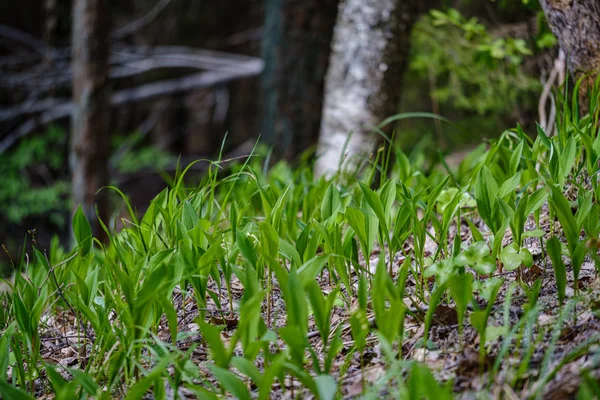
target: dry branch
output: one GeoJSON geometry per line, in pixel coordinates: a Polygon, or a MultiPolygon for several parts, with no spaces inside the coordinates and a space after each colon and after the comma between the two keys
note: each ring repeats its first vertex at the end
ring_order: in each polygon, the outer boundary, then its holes
{"type": "MultiPolygon", "coordinates": [[[[144,101],[155,98],[193,90],[221,85],[239,79],[258,75],[262,71],[263,65],[261,59],[256,59],[242,65],[238,72],[224,71],[210,71],[195,74],[176,79],[167,80],[146,84],[135,88],[122,90],[113,94],[111,98],[111,105],[116,106],[135,102],[144,101]]],[[[24,123],[3,138],[0,142],[0,155],[22,137],[32,132],[39,127],[69,116],[73,109],[73,104],[69,101],[62,102],[58,99],[46,99],[28,105],[0,111],[0,122],[10,119],[40,113],[41,114],[24,123]]]]}

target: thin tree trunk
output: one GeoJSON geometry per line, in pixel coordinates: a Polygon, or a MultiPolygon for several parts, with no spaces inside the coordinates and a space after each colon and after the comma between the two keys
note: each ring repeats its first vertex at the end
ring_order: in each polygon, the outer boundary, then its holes
{"type": "Polygon", "coordinates": [[[408,57],[410,44],[410,32],[416,16],[417,0],[345,0],[341,3],[335,29],[331,59],[326,81],[326,90],[316,168],[317,175],[330,175],[336,172],[343,156],[349,163],[344,162],[344,167],[353,166],[369,153],[378,141],[371,129],[386,118],[398,112],[402,80],[408,57]],[[341,154],[347,142],[346,154],[341,154]]]}
{"type": "Polygon", "coordinates": [[[97,217],[108,223],[109,207],[106,189],[98,193],[99,189],[108,184],[109,130],[109,121],[110,103],[108,80],[109,33],[110,29],[108,0],[75,0],[73,14],[72,48],[73,92],[74,110],[72,116],[71,149],[72,185],[73,200],[75,208],[80,205],[91,224],[95,235],[101,239],[106,239],[103,230],[99,228],[97,217]]]}
{"type": "Polygon", "coordinates": [[[583,107],[587,106],[586,101],[589,85],[593,83],[600,71],[600,1],[596,0],[539,0],[554,34],[558,37],[559,43],[566,55],[568,68],[575,79],[587,76],[582,85],[582,89],[580,93],[580,99],[583,107]]]}
{"type": "Polygon", "coordinates": [[[331,40],[336,19],[338,0],[265,0],[265,28],[263,43],[263,56],[265,64],[262,80],[263,106],[262,129],[261,133],[263,140],[273,146],[277,156],[290,159],[317,143],[321,118],[324,79],[329,59],[331,40]]]}

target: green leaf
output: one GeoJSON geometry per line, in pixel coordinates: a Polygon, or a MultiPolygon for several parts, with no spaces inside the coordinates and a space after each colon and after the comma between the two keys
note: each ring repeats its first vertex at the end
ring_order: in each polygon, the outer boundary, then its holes
{"type": "Polygon", "coordinates": [[[279,241],[279,253],[291,262],[293,267],[296,268],[300,267],[302,263],[301,257],[299,253],[295,247],[291,244],[285,240],[280,238],[279,241]]]}
{"type": "Polygon", "coordinates": [[[183,202],[183,207],[182,212],[181,221],[183,225],[188,231],[193,229],[198,222],[199,218],[196,212],[188,200],[183,202]]]}
{"type": "Polygon", "coordinates": [[[69,368],[65,368],[83,388],[90,396],[96,396],[98,392],[99,388],[98,384],[94,380],[89,374],[81,370],[77,369],[69,368]]]}
{"type": "Polygon", "coordinates": [[[243,374],[249,377],[254,383],[256,385],[260,387],[261,385],[263,375],[259,369],[249,360],[245,358],[241,357],[233,357],[231,361],[231,365],[237,369],[243,374]]]}
{"type": "Polygon", "coordinates": [[[238,229],[236,237],[236,243],[239,248],[241,253],[244,257],[251,265],[255,269],[256,269],[258,257],[257,258],[256,252],[247,235],[242,231],[238,229]]]}
{"type": "Polygon", "coordinates": [[[387,219],[383,205],[378,195],[362,182],[358,182],[361,189],[364,195],[364,197],[367,203],[375,213],[379,221],[379,225],[380,225],[384,233],[388,232],[387,225],[387,219]]]}
{"type": "Polygon", "coordinates": [[[567,281],[566,272],[566,267],[563,262],[562,257],[562,253],[561,244],[557,237],[551,237],[546,243],[547,250],[551,260],[556,282],[559,300],[562,305],[565,297],[566,285],[567,281]]]}
{"type": "Polygon", "coordinates": [[[384,184],[379,193],[379,197],[383,206],[384,210],[384,214],[387,218],[391,216],[391,210],[394,202],[396,198],[396,183],[394,179],[390,179],[389,181],[384,184]]]}
{"type": "Polygon", "coordinates": [[[550,185],[551,194],[550,199],[550,203],[559,220],[559,221],[567,239],[568,244],[571,251],[574,249],[579,240],[579,231],[576,220],[572,213],[570,205],[560,189],[554,185],[550,185]]]}
{"type": "Polygon", "coordinates": [[[321,205],[321,217],[323,221],[324,221],[334,216],[336,212],[340,210],[342,203],[341,196],[339,192],[332,182],[327,189],[323,198],[321,205]]]}
{"type": "MultiPolygon", "coordinates": [[[[141,400],[147,392],[152,384],[163,384],[163,382],[160,378],[167,367],[171,361],[171,357],[165,357],[145,376],[139,380],[128,390],[125,400],[141,400]]],[[[153,390],[157,391],[156,386],[153,390]]]]}
{"type": "Polygon", "coordinates": [[[315,257],[311,259],[305,263],[299,268],[297,272],[299,281],[302,285],[301,288],[306,288],[310,281],[311,283],[321,271],[327,262],[329,257],[326,255],[321,255],[315,257]]]}
{"type": "Polygon", "coordinates": [[[243,400],[251,400],[251,396],[246,386],[242,380],[233,373],[225,369],[219,367],[215,365],[208,365],[208,369],[213,373],[223,388],[227,391],[233,395],[238,399],[243,400]]]}
{"type": "Polygon", "coordinates": [[[53,368],[54,367],[46,363],[45,368],[46,374],[49,379],[57,399],[61,400],[64,399],[74,398],[76,389],[76,382],[71,382],[71,386],[69,389],[69,383],[53,368]]]}
{"type": "Polygon", "coordinates": [[[427,278],[434,276],[436,277],[436,281],[438,284],[442,284],[455,274],[455,265],[454,260],[450,259],[445,259],[440,261],[433,264],[425,269],[423,276],[427,278]]]}
{"type": "Polygon", "coordinates": [[[317,387],[318,395],[320,400],[333,400],[337,392],[337,385],[336,381],[332,376],[328,375],[320,375],[315,378],[315,383],[317,387]]]}
{"type": "Polygon", "coordinates": [[[449,281],[445,281],[444,283],[439,285],[434,291],[431,296],[429,306],[425,318],[425,326],[424,343],[427,343],[430,328],[432,323],[435,310],[441,301],[442,297],[448,288],[449,284],[449,281]]]}
{"type": "Polygon", "coordinates": [[[449,284],[450,288],[450,296],[455,300],[459,324],[459,331],[462,332],[464,315],[467,309],[467,307],[473,296],[472,281],[473,283],[473,275],[469,274],[461,274],[463,275],[458,275],[451,279],[449,284]]]}
{"type": "Polygon", "coordinates": [[[496,180],[487,166],[484,165],[477,175],[475,186],[475,197],[477,204],[479,213],[481,217],[491,230],[495,232],[497,230],[499,223],[498,223],[495,210],[498,196],[497,198],[499,188],[496,180]]]}
{"type": "Polygon", "coordinates": [[[533,266],[533,258],[530,252],[527,248],[519,248],[517,243],[512,243],[504,248],[501,252],[500,257],[505,269],[509,271],[512,271],[518,268],[522,265],[524,265],[529,268],[533,266]]]}
{"type": "Polygon", "coordinates": [[[536,191],[529,196],[527,203],[527,208],[525,212],[526,216],[538,210],[546,201],[548,196],[548,192],[546,188],[541,188],[536,191]]]}
{"type": "Polygon", "coordinates": [[[489,247],[485,241],[479,241],[472,244],[464,251],[459,254],[455,259],[455,263],[461,266],[472,265],[477,263],[481,261],[491,253],[489,247]]]}
{"type": "Polygon", "coordinates": [[[9,364],[10,352],[10,345],[15,328],[15,322],[12,322],[5,330],[0,339],[0,381],[5,381],[7,377],[7,369],[9,364]]]}
{"type": "Polygon", "coordinates": [[[513,175],[517,173],[520,161],[522,156],[524,144],[525,144],[525,141],[521,141],[511,156],[511,157],[509,165],[509,174],[513,175]]]}
{"type": "Polygon", "coordinates": [[[498,196],[499,198],[503,198],[513,193],[514,193],[515,189],[519,186],[521,177],[521,173],[520,172],[505,181],[501,186],[498,191],[498,196]]]}
{"type": "Polygon", "coordinates": [[[91,248],[92,244],[92,232],[90,224],[84,214],[80,205],[74,215],[72,223],[73,229],[73,233],[80,249],[82,255],[88,254],[91,248]]]}
{"type": "Polygon", "coordinates": [[[296,273],[297,272],[291,269],[289,276],[287,288],[281,288],[284,292],[284,296],[286,303],[286,308],[288,315],[288,325],[293,325],[306,335],[308,331],[308,308],[304,288],[310,280],[314,279],[314,276],[304,284],[300,277],[300,272],[296,273]]]}
{"type": "Polygon", "coordinates": [[[338,293],[337,290],[333,290],[326,298],[323,294],[320,286],[315,280],[308,284],[308,294],[313,312],[315,322],[325,346],[327,344],[330,331],[330,320],[332,308],[338,293]]]}
{"type": "Polygon", "coordinates": [[[477,331],[480,334],[485,331],[487,324],[487,318],[488,316],[485,310],[481,311],[474,311],[470,313],[470,318],[471,324],[477,331]]]}
{"type": "Polygon", "coordinates": [[[223,368],[228,368],[230,359],[229,354],[222,341],[219,329],[208,323],[203,321],[197,321],[203,338],[206,342],[211,351],[212,358],[217,366],[223,368]]]}
{"type": "Polygon", "coordinates": [[[449,400],[453,398],[452,391],[452,386],[451,382],[445,385],[438,383],[432,373],[427,366],[419,363],[414,363],[412,367],[408,386],[409,392],[407,398],[412,400],[423,399],[449,400]]]}
{"type": "Polygon", "coordinates": [[[490,256],[490,249],[485,241],[479,241],[472,244],[464,251],[458,254],[454,259],[454,264],[460,266],[469,266],[482,275],[486,275],[491,273],[495,270],[496,266],[494,258],[490,256]]]}
{"type": "Polygon", "coordinates": [[[279,235],[273,226],[267,222],[262,222],[258,224],[261,231],[261,237],[262,239],[260,244],[263,250],[264,254],[275,259],[278,255],[280,238],[279,239],[279,235]]]}
{"type": "Polygon", "coordinates": [[[576,154],[577,148],[574,136],[570,136],[567,142],[565,147],[562,152],[560,159],[560,164],[562,173],[561,177],[563,181],[570,173],[576,158],[576,154]]]}
{"type": "Polygon", "coordinates": [[[35,398],[31,396],[26,392],[21,389],[15,387],[10,384],[6,381],[0,380],[0,393],[2,398],[9,400],[35,400],[35,398]]]}
{"type": "Polygon", "coordinates": [[[354,339],[355,345],[360,353],[364,350],[366,338],[370,330],[369,324],[364,309],[359,308],[355,312],[351,314],[350,318],[350,322],[352,338],[354,339]]]}

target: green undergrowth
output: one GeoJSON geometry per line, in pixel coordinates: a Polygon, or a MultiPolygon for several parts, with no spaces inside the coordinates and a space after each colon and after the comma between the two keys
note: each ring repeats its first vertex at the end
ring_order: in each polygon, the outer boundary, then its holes
{"type": "Polygon", "coordinates": [[[598,348],[594,337],[563,352],[564,326],[575,326],[593,291],[594,283],[579,281],[582,265],[592,264],[597,272],[600,218],[598,96],[591,96],[590,115],[580,118],[576,102],[562,101],[557,136],[547,137],[540,127],[533,139],[517,127],[468,155],[456,170],[426,165],[422,153],[404,154],[400,149],[382,148],[362,173],[315,179],[309,164],[293,169],[281,163],[266,171],[256,156],[223,172],[224,161],[213,162],[205,180],[198,187],[185,187],[186,169],[177,174],[171,185],[156,197],[140,219],[132,208],[121,232],[107,230],[111,243],[105,245],[92,238],[90,225],[79,210],[72,221],[77,246],[66,251],[55,243],[47,250],[34,243],[34,252],[14,262],[15,274],[0,287],[0,396],[9,399],[28,399],[53,393],[55,399],[166,398],[303,398],[310,394],[322,400],[355,396],[441,400],[465,393],[458,383],[459,370],[448,376],[429,362],[430,354],[475,354],[474,395],[487,399],[501,387],[532,399],[544,394],[546,385],[561,376],[564,367],[586,355],[591,361],[577,369],[580,399],[597,396],[598,348]],[[439,332],[443,310],[452,310],[458,340],[440,353],[439,332]],[[557,300],[550,310],[540,302],[545,289],[557,300]],[[518,307],[518,318],[509,318],[512,307],[518,307]],[[542,250],[538,256],[531,243],[542,250]]]}

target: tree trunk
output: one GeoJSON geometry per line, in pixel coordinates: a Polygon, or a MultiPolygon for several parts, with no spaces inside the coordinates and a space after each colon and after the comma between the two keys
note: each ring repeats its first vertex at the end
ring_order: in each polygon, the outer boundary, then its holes
{"type": "Polygon", "coordinates": [[[51,47],[59,47],[67,45],[70,35],[71,30],[70,21],[72,6],[72,0],[43,0],[45,16],[43,31],[43,39],[46,44],[51,47]]]}
{"type": "Polygon", "coordinates": [[[266,0],[265,11],[265,28],[263,43],[263,57],[266,64],[262,79],[263,108],[262,127],[261,133],[263,140],[274,147],[276,156],[290,159],[317,143],[321,118],[324,79],[329,59],[331,40],[336,19],[338,0],[266,0]]]}
{"type": "Polygon", "coordinates": [[[73,98],[75,108],[72,115],[71,148],[72,187],[74,207],[81,205],[84,213],[92,225],[94,234],[101,239],[106,239],[103,231],[99,226],[97,218],[101,218],[107,224],[109,217],[109,207],[106,189],[97,194],[98,190],[108,184],[109,130],[109,94],[108,77],[109,35],[110,29],[108,0],[75,0],[73,14],[72,46],[73,98]]]}
{"type": "Polygon", "coordinates": [[[600,72],[600,1],[596,0],[539,0],[553,33],[557,36],[560,45],[567,57],[568,67],[575,80],[588,75],[582,85],[580,94],[581,106],[587,107],[586,101],[588,89],[600,72]]]}
{"type": "Polygon", "coordinates": [[[367,156],[377,141],[371,129],[386,118],[398,112],[402,79],[409,53],[410,39],[410,31],[415,20],[418,2],[414,0],[342,0],[335,29],[330,64],[326,79],[326,88],[316,168],[317,175],[330,175],[336,172],[342,160],[342,151],[347,141],[346,153],[344,157],[344,168],[352,166],[362,157],[367,156]]]}

